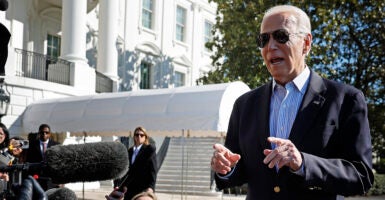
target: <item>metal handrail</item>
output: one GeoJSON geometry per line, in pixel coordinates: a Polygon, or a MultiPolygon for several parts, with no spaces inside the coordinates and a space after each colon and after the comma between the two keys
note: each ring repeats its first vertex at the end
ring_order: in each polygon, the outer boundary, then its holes
{"type": "Polygon", "coordinates": [[[97,71],[96,72],[96,80],[95,91],[98,93],[109,92],[113,92],[113,80],[107,76],[97,71]]]}
{"type": "Polygon", "coordinates": [[[159,171],[159,169],[160,169],[167,154],[168,149],[170,141],[170,137],[165,137],[161,146],[157,153],[157,171],[159,171]]]}
{"type": "Polygon", "coordinates": [[[66,85],[70,85],[70,73],[71,67],[73,63],[66,60],[34,52],[15,48],[16,59],[15,74],[16,76],[48,81],[66,85]]]}

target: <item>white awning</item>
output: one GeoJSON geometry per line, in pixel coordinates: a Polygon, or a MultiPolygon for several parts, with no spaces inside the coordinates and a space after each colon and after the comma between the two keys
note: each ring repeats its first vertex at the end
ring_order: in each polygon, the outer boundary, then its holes
{"type": "Polygon", "coordinates": [[[93,95],[44,100],[37,101],[29,105],[22,116],[22,127],[24,134],[36,131],[41,123],[45,123],[50,125],[53,132],[69,132],[73,135],[87,135],[110,136],[127,135],[138,126],[143,126],[153,135],[180,135],[182,130],[185,130],[186,134],[210,136],[210,134],[217,134],[226,132],[234,101],[241,95],[250,90],[248,86],[242,82],[234,82],[232,83],[217,84],[187,87],[181,87],[169,89],[162,89],[142,90],[129,92],[109,93],[105,93],[93,95]]]}

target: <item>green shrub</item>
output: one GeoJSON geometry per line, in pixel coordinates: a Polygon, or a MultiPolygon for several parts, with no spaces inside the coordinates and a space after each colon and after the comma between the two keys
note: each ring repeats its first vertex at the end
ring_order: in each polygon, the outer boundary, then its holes
{"type": "Polygon", "coordinates": [[[384,195],[385,193],[385,174],[376,174],[378,173],[374,174],[374,183],[371,189],[369,190],[368,195],[384,195]]]}

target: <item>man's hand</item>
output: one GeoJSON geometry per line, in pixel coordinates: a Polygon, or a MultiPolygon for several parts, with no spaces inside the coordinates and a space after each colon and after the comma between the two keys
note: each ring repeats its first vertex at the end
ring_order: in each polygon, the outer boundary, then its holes
{"type": "Polygon", "coordinates": [[[218,173],[222,174],[226,174],[231,171],[231,168],[235,166],[240,159],[242,157],[238,154],[233,153],[228,149],[222,145],[220,144],[215,144],[213,145],[214,151],[211,161],[211,166],[212,170],[218,173]]]}
{"type": "Polygon", "coordinates": [[[121,200],[123,199],[125,194],[127,190],[127,187],[123,187],[123,192],[119,191],[119,189],[117,186],[109,195],[105,195],[106,200],[121,200]]]}
{"type": "Polygon", "coordinates": [[[266,156],[264,160],[263,159],[264,164],[267,164],[269,168],[274,168],[272,167],[276,166],[280,169],[284,166],[288,166],[291,170],[295,171],[299,170],[302,164],[302,158],[300,153],[293,143],[290,140],[273,137],[268,137],[268,141],[275,144],[276,148],[273,150],[269,149],[265,149],[263,152],[265,156],[266,156]]]}
{"type": "Polygon", "coordinates": [[[9,175],[6,173],[0,172],[0,179],[4,179],[3,180],[8,182],[9,180],[9,175]]]}

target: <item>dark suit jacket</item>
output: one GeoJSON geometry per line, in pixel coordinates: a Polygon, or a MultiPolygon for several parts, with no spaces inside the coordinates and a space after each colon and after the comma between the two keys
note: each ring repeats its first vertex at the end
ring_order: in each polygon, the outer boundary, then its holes
{"type": "MultiPolygon", "coordinates": [[[[129,170],[127,173],[127,175],[122,178],[123,184],[122,182],[121,186],[126,186],[128,190],[125,195],[125,199],[131,200],[133,196],[147,189],[148,188],[152,188],[155,192],[155,186],[157,174],[156,150],[153,145],[147,145],[143,144],[143,145],[137,155],[133,164],[131,163],[133,152],[133,147],[128,149],[129,159],[129,170]]],[[[115,186],[119,186],[119,181],[115,182],[115,186]]]]}
{"type": "Polygon", "coordinates": [[[372,165],[372,150],[367,113],[367,106],[362,92],[350,86],[324,79],[312,71],[310,75],[309,85],[293,125],[289,138],[302,154],[305,176],[301,177],[289,171],[288,167],[281,168],[277,174],[276,168],[270,169],[263,161],[264,157],[263,149],[272,149],[267,139],[270,135],[269,129],[270,101],[272,90],[272,81],[243,95],[236,100],[229,123],[225,146],[232,151],[241,155],[241,159],[236,166],[233,174],[226,180],[221,179],[216,176],[216,185],[220,189],[248,183],[247,199],[253,200],[258,199],[266,200],[271,199],[320,199],[324,200],[336,199],[338,194],[345,196],[365,193],[371,186],[373,182],[372,165]],[[273,191],[276,186],[280,188],[279,192],[273,191]]]}
{"type": "MultiPolygon", "coordinates": [[[[39,163],[43,161],[43,159],[40,147],[40,143],[39,139],[32,139],[34,140],[30,140],[30,142],[26,160],[26,162],[31,163],[39,163]]],[[[36,169],[34,170],[29,170],[29,174],[31,175],[35,175],[35,174],[39,175],[39,179],[37,180],[40,185],[44,191],[59,186],[56,184],[52,183],[51,179],[45,174],[43,169],[36,169]]],[[[51,139],[50,139],[47,145],[47,149],[55,145],[56,145],[60,144],[51,139]]]]}
{"type": "MultiPolygon", "coordinates": [[[[40,143],[39,139],[34,140],[30,141],[27,157],[27,162],[32,163],[38,163],[42,161],[43,159],[40,147],[40,143]]],[[[60,144],[51,139],[50,139],[47,145],[47,149],[48,148],[52,146],[60,144]]]]}

